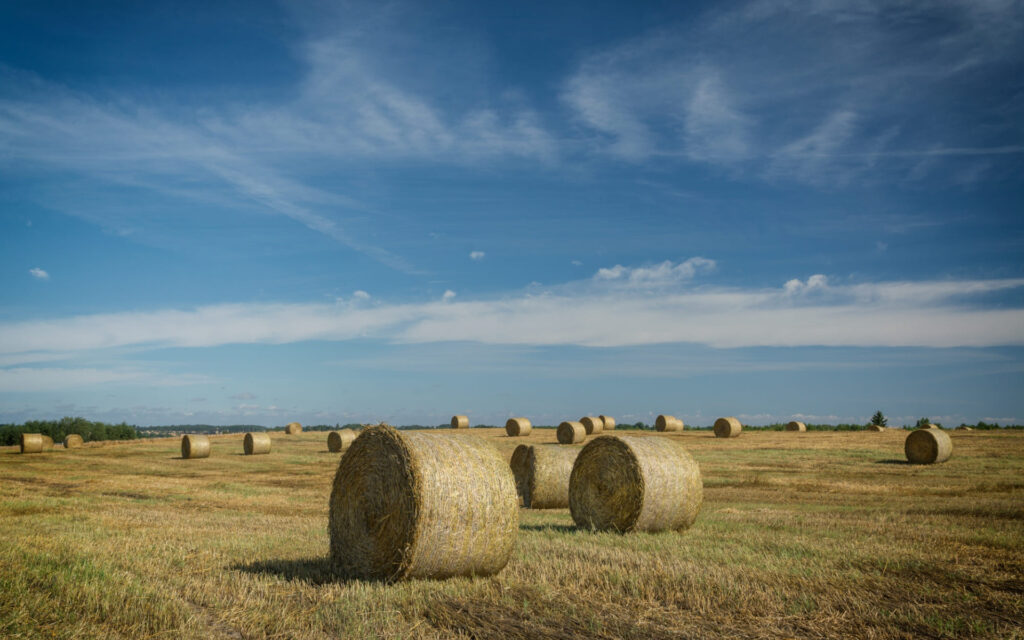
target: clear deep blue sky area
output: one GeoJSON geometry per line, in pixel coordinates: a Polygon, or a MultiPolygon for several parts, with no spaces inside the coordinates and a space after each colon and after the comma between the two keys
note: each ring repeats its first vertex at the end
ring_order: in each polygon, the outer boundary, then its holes
{"type": "Polygon", "coordinates": [[[441,423],[457,412],[491,425],[522,414],[541,425],[601,412],[634,423],[666,412],[698,426],[728,414],[754,425],[795,418],[811,422],[858,422],[880,409],[896,424],[927,416],[941,422],[1024,422],[1024,4],[1018,1],[637,2],[243,2],[6,2],[0,5],[0,422],[76,415],[137,424],[335,422],[441,423]]]}

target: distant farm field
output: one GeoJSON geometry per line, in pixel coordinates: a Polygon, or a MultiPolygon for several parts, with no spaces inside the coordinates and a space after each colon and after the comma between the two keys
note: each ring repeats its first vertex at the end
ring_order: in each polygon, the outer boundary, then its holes
{"type": "MultiPolygon", "coordinates": [[[[339,579],[328,562],[327,506],[331,480],[340,455],[327,452],[326,433],[274,434],[270,455],[243,456],[242,435],[214,436],[211,458],[182,461],[177,438],[20,455],[13,447],[0,448],[0,638],[318,638],[407,637],[544,638],[1024,638],[1024,432],[950,432],[955,450],[949,462],[928,466],[905,465],[902,430],[880,432],[748,432],[727,441],[702,430],[668,435],[685,443],[701,466],[705,489],[704,507],[694,527],[683,533],[617,535],[576,530],[567,510],[521,511],[518,543],[508,567],[492,578],[411,581],[392,585],[339,579]]],[[[527,438],[509,438],[499,429],[439,430],[438,436],[490,439],[508,458],[518,443],[555,442],[555,430],[537,429],[527,438]]]]}

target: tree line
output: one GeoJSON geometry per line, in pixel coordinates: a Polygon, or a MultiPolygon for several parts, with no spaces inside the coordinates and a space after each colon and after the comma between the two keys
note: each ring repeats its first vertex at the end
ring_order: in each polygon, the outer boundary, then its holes
{"type": "Polygon", "coordinates": [[[67,435],[74,434],[80,435],[85,442],[109,440],[129,440],[138,438],[137,427],[123,422],[119,424],[112,424],[90,421],[80,417],[64,417],[59,420],[33,420],[20,424],[0,424],[0,445],[7,446],[19,444],[21,433],[39,433],[50,437],[55,442],[62,442],[67,435]]]}

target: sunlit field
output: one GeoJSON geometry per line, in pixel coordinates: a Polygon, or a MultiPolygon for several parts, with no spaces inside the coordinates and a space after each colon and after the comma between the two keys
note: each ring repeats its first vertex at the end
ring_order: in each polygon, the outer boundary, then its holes
{"type": "MultiPolygon", "coordinates": [[[[20,456],[12,446],[0,450],[0,638],[280,638],[403,637],[548,638],[826,638],[1024,638],[1024,434],[1020,432],[950,432],[955,450],[948,463],[915,467],[904,462],[902,429],[882,432],[744,432],[738,439],[717,439],[706,430],[664,436],[682,440],[701,465],[705,489],[703,511],[688,532],[623,535],[576,530],[567,510],[521,511],[518,542],[509,565],[494,577],[384,584],[340,579],[328,561],[327,507],[330,483],[340,455],[327,452],[326,433],[274,434],[270,455],[243,456],[241,435],[213,437],[213,454],[207,459],[181,460],[178,439],[161,439],[20,456]]],[[[527,438],[508,438],[500,429],[438,430],[438,437],[489,438],[508,458],[518,443],[555,442],[555,430],[537,429],[527,438]]]]}

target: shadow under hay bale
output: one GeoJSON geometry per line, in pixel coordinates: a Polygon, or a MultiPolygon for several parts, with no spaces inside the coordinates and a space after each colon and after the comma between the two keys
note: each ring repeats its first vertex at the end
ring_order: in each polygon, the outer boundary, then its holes
{"type": "Polygon", "coordinates": [[[469,420],[468,416],[464,415],[454,415],[451,419],[450,423],[452,428],[469,428],[469,420]]]}
{"type": "Polygon", "coordinates": [[[616,426],[616,422],[614,418],[609,416],[601,415],[598,417],[602,420],[603,426],[603,431],[614,430],[616,426]]]}
{"type": "Polygon", "coordinates": [[[346,428],[336,431],[331,431],[327,437],[327,444],[329,452],[336,453],[345,451],[356,438],[356,433],[351,429],[346,428]]]}
{"type": "Polygon", "coordinates": [[[714,435],[719,438],[723,438],[738,437],[742,431],[742,426],[738,419],[734,417],[724,417],[716,420],[713,427],[714,435]]]}
{"type": "Polygon", "coordinates": [[[572,444],[582,442],[586,437],[586,429],[580,422],[568,421],[564,421],[558,427],[556,433],[557,441],[561,444],[572,444]]]}
{"type": "Polygon", "coordinates": [[[796,421],[792,421],[787,423],[785,427],[785,431],[802,432],[806,432],[807,429],[805,424],[802,422],[796,421]]]}
{"type": "Polygon", "coordinates": [[[526,418],[521,417],[517,418],[510,418],[506,423],[505,428],[506,432],[509,437],[515,437],[526,436],[530,434],[532,430],[532,423],[526,418]]]}
{"type": "Polygon", "coordinates": [[[492,575],[505,567],[511,555],[518,529],[518,506],[515,483],[510,467],[495,447],[483,439],[454,437],[436,433],[399,432],[386,424],[365,428],[341,459],[333,483],[329,504],[330,551],[332,560],[343,576],[392,581],[407,578],[437,578],[492,575]]]}
{"type": "Polygon", "coordinates": [[[661,414],[657,416],[655,423],[656,430],[660,432],[678,432],[683,431],[685,427],[683,421],[673,416],[661,414]]]}
{"type": "Polygon", "coordinates": [[[211,443],[208,436],[199,434],[188,434],[181,437],[181,457],[184,459],[191,459],[206,458],[210,456],[211,450],[211,443]]]}
{"type": "Polygon", "coordinates": [[[265,433],[246,433],[243,440],[243,450],[245,455],[254,455],[269,454],[271,450],[271,438],[269,434],[265,433]]]}
{"type": "Polygon", "coordinates": [[[939,429],[926,428],[913,431],[908,435],[905,441],[905,454],[909,462],[915,464],[930,464],[943,462],[949,459],[953,449],[952,442],[948,434],[939,429]]]}
{"type": "Polygon", "coordinates": [[[279,577],[287,581],[297,581],[316,586],[347,582],[349,579],[342,575],[329,558],[323,557],[289,560],[267,560],[248,563],[237,563],[230,566],[231,570],[257,575],[270,575],[279,577]]]}
{"type": "Polygon", "coordinates": [[[642,531],[685,530],[693,524],[702,505],[703,487],[699,465],[676,439],[638,436],[601,436],[587,444],[579,453],[570,477],[569,504],[573,519],[581,528],[622,532],[642,531]]]}

